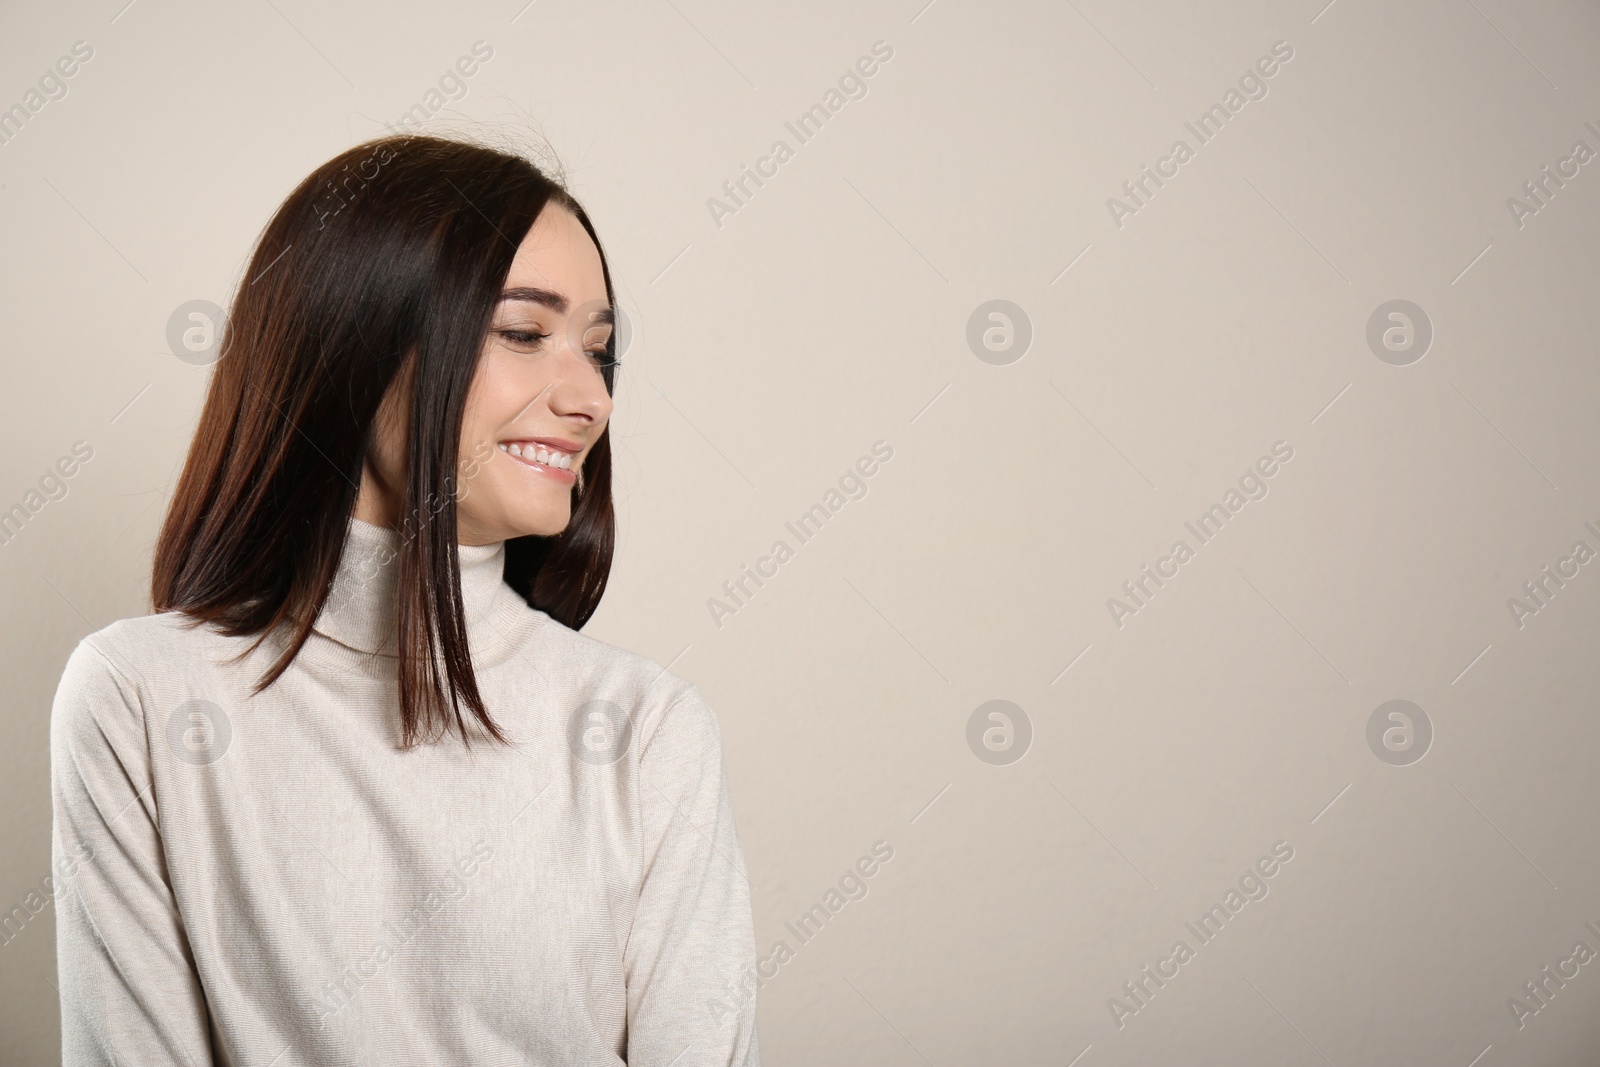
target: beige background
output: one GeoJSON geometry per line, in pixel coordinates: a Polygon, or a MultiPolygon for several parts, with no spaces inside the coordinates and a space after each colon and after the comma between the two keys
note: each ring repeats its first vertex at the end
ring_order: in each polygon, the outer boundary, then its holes
{"type": "MultiPolygon", "coordinates": [[[[1588,964],[1520,1029],[1507,1001],[1600,928],[1595,643],[1600,631],[1600,565],[1590,564],[1520,629],[1506,601],[1600,524],[1595,346],[1600,163],[1589,164],[1519,229],[1506,201],[1600,126],[1600,10],[1573,0],[1190,2],[738,4],[701,0],[616,4],[347,5],[114,1],[0,14],[0,107],[15,103],[79,39],[95,54],[0,152],[5,384],[0,401],[0,508],[10,508],[79,439],[95,456],[0,554],[7,703],[0,789],[0,907],[17,906],[49,870],[48,707],[75,641],[115,619],[144,614],[151,545],[210,374],[166,349],[167,317],[191,298],[225,304],[268,213],[309,169],[403,114],[479,39],[495,52],[437,122],[548,137],[602,233],[632,327],[614,427],[622,537],[610,590],[588,633],[654,658],[701,685],[721,719],[763,953],[879,839],[895,856],[761,991],[760,1035],[769,1065],[1003,1064],[1572,1065],[1600,1055],[1600,961],[1588,964]],[[1294,458],[1121,629],[1105,604],[1280,439],[1294,458]],[[716,627],[706,604],[880,439],[894,456],[739,612],[716,627]],[[1279,840],[1295,857],[1121,1029],[1107,1004],[1279,840]],[[1120,229],[1106,204],[1280,39],[1295,56],[1120,229]],[[1421,361],[1394,367],[1367,347],[1368,317],[1393,298],[1420,304],[1436,335],[1421,361]],[[1368,748],[1368,717],[1389,699],[1415,701],[1435,731],[1425,759],[1395,767],[1368,748]],[[992,698],[1016,702],[1034,730],[1025,759],[996,767],[968,749],[967,718],[992,698]],[[992,366],[967,346],[968,316],[992,298],[1020,305],[1035,335],[1022,359],[992,366]],[[784,129],[880,39],[894,54],[808,144],[784,129]],[[782,137],[795,156],[719,228],[706,202],[782,137]]],[[[47,1064],[58,1054],[51,909],[0,944],[0,1022],[7,1064],[47,1064]]]]}

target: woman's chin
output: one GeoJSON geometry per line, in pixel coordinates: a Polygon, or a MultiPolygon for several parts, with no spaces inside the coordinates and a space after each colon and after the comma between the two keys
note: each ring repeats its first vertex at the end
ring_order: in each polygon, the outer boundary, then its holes
{"type": "MultiPolygon", "coordinates": [[[[465,517],[458,518],[458,527],[462,534],[473,533],[478,544],[524,536],[554,537],[563,532],[571,523],[570,509],[562,508],[560,512],[546,511],[531,512],[519,509],[507,512],[495,520],[486,522],[474,522],[465,517]]],[[[467,542],[464,535],[460,540],[467,542]]]]}

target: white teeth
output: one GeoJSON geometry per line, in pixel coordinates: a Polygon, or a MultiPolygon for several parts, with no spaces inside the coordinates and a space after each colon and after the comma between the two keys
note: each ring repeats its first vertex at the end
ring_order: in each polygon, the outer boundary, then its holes
{"type": "Polygon", "coordinates": [[[572,469],[575,455],[536,444],[502,443],[498,447],[511,455],[556,469],[567,470],[572,469]]]}

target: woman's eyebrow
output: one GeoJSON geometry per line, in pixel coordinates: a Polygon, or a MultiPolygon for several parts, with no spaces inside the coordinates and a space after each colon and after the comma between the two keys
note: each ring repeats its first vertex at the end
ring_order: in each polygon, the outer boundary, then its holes
{"type": "MultiPolygon", "coordinates": [[[[563,294],[537,287],[516,287],[504,291],[500,298],[501,302],[517,300],[536,303],[549,308],[559,314],[565,314],[571,304],[563,294]]],[[[614,324],[615,320],[614,309],[607,307],[593,313],[591,324],[596,323],[614,324]]]]}

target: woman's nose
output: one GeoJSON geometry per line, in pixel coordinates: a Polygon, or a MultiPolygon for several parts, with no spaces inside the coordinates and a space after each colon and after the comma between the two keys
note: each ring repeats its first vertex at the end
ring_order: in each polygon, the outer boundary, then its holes
{"type": "Polygon", "coordinates": [[[554,369],[547,395],[551,411],[558,415],[585,416],[593,420],[604,419],[610,413],[612,401],[601,370],[585,344],[583,329],[569,331],[556,356],[554,369]]]}

